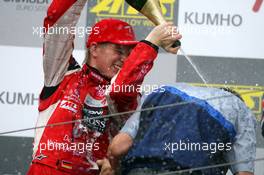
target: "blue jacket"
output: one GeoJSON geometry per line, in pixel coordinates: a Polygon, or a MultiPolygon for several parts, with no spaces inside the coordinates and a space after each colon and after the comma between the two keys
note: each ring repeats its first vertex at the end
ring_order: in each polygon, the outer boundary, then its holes
{"type": "MultiPolygon", "coordinates": [[[[234,117],[234,112],[236,112],[236,107],[241,105],[248,110],[238,98],[222,90],[211,88],[202,88],[185,85],[181,85],[176,87],[169,86],[165,86],[153,92],[144,99],[142,103],[142,108],[146,108],[155,106],[159,106],[176,103],[180,103],[177,106],[145,112],[141,112],[140,116],[139,127],[133,145],[128,154],[123,161],[123,166],[126,167],[123,174],[132,169],[145,167],[156,170],[174,170],[199,167],[223,163],[227,161],[224,156],[226,152],[230,151],[236,139],[236,131],[234,123],[238,115],[234,117]],[[228,106],[229,102],[233,105],[228,106]],[[219,100],[220,95],[222,99],[219,100]]],[[[228,167],[221,167],[202,171],[196,174],[206,174],[215,175],[222,174],[226,171],[228,167]]]]}

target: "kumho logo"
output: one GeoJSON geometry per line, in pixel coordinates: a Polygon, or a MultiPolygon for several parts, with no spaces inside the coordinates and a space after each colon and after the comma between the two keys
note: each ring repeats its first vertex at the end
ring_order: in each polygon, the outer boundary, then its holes
{"type": "MultiPolygon", "coordinates": [[[[144,19],[145,17],[132,7],[127,4],[124,0],[98,0],[98,2],[95,6],[91,8],[90,13],[94,13],[98,16],[105,17],[118,17],[139,18],[144,19]]],[[[175,0],[160,0],[162,12],[164,17],[168,20],[173,20],[175,5],[175,0]]]]}

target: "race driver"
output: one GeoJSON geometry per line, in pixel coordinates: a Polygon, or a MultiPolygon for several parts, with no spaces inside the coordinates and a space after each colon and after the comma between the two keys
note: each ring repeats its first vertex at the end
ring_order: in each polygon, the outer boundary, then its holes
{"type": "Polygon", "coordinates": [[[154,60],[157,56],[158,47],[161,46],[168,52],[176,54],[179,48],[172,48],[171,45],[177,40],[181,38],[181,34],[173,35],[169,32],[176,28],[170,22],[156,27],[152,30],[145,40],[139,42],[135,40],[134,32],[130,25],[122,21],[114,19],[106,19],[95,24],[86,44],[88,52],[87,61],[81,68],[72,56],[74,36],[71,32],[66,32],[56,33],[50,31],[61,31],[56,29],[61,28],[70,30],[75,27],[86,0],[53,0],[48,10],[44,23],[45,30],[43,51],[44,87],[40,95],[39,108],[39,116],[36,126],[50,125],[62,122],[69,122],[51,127],[39,128],[35,130],[34,146],[33,151],[33,159],[27,175],[47,175],[51,174],[62,175],[76,174],[89,175],[97,174],[97,169],[96,160],[105,158],[109,142],[115,133],[114,128],[117,125],[112,118],[96,119],[91,119],[91,117],[104,115],[110,112],[117,112],[135,109],[137,105],[138,92],[114,91],[110,88],[107,95],[105,93],[106,88],[126,85],[137,86],[141,85],[142,81],[153,65],[154,60]]]}

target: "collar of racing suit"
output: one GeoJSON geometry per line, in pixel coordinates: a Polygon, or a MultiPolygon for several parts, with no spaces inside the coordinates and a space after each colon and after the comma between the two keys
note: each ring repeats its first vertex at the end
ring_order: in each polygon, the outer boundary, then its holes
{"type": "Polygon", "coordinates": [[[89,66],[91,65],[85,64],[83,66],[83,70],[85,73],[87,75],[95,81],[99,83],[100,84],[110,84],[111,79],[106,77],[107,76],[102,75],[96,68],[89,66]]]}

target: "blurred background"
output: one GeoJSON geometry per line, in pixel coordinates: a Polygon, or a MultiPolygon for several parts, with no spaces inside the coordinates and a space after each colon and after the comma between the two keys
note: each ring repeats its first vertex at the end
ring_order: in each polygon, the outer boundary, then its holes
{"type": "MultiPolygon", "coordinates": [[[[258,121],[257,142],[257,157],[264,158],[264,140],[260,134],[260,119],[263,111],[261,103],[264,99],[264,19],[264,8],[261,0],[199,0],[160,0],[163,14],[168,21],[173,21],[178,27],[183,36],[182,43],[182,49],[191,59],[194,65],[198,68],[208,84],[215,87],[229,86],[240,93],[251,91],[253,92],[242,96],[247,105],[254,113],[258,121]]],[[[42,39],[41,35],[43,22],[47,8],[52,0],[0,0],[0,61],[0,78],[1,82],[0,91],[0,132],[15,130],[34,127],[37,118],[38,96],[43,85],[42,56],[42,39]]],[[[135,29],[138,40],[144,39],[149,31],[153,28],[153,24],[143,16],[139,14],[122,0],[89,0],[82,14],[78,27],[90,27],[96,22],[101,19],[112,17],[124,20],[132,25],[135,29]]],[[[0,136],[0,174],[10,175],[17,174],[25,174],[28,168],[31,159],[34,130],[25,131],[0,136]]],[[[185,82],[204,87],[204,83],[181,51],[178,56],[160,52],[153,69],[146,79],[144,83],[160,85],[178,82],[185,82]]],[[[75,47],[74,56],[81,64],[85,54],[85,44],[86,36],[80,31],[75,40],[75,47]]],[[[264,161],[256,162],[256,175],[264,175],[264,161]]]]}

